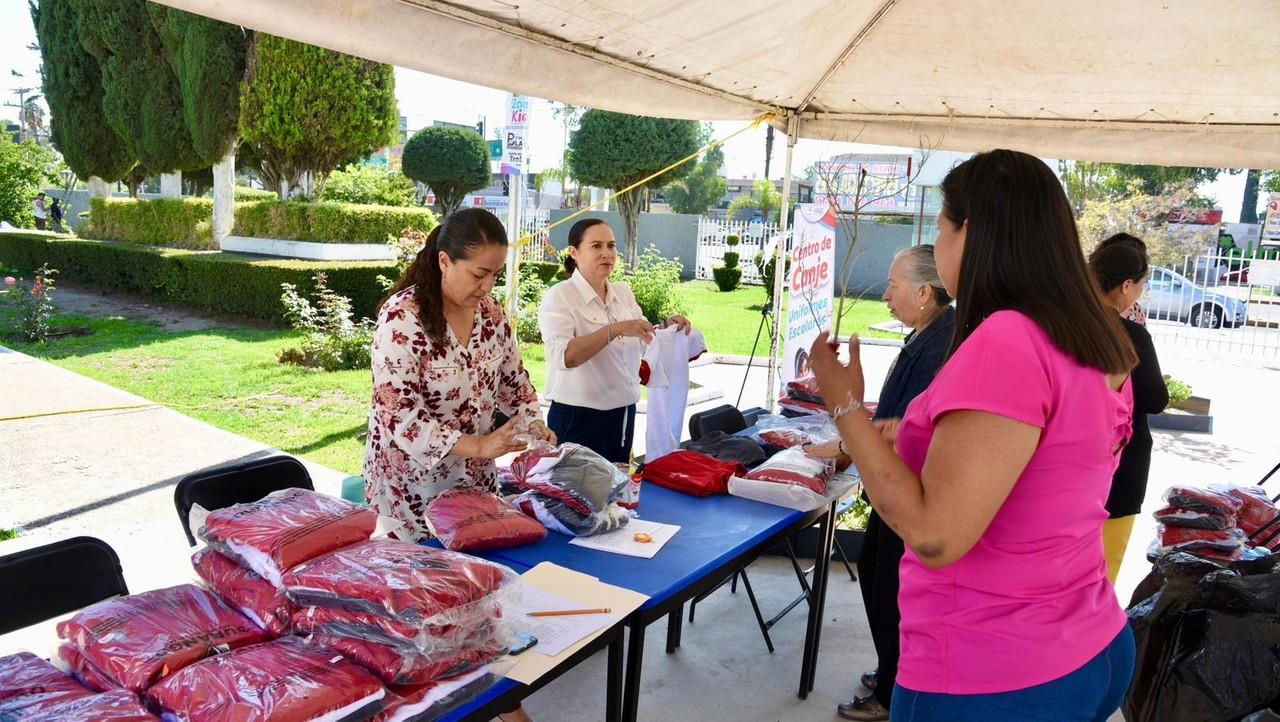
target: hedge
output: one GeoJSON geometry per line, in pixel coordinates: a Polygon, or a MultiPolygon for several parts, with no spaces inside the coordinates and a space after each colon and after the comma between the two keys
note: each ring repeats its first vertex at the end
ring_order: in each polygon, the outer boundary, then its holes
{"type": "Polygon", "coordinates": [[[234,187],[234,198],[236,202],[278,199],[278,193],[267,190],[260,189],[249,186],[242,186],[238,185],[234,187]]]}
{"type": "Polygon", "coordinates": [[[59,278],[83,283],[103,289],[125,291],[192,306],[216,313],[232,314],[275,322],[284,322],[280,283],[295,283],[305,293],[312,291],[312,275],[321,270],[327,274],[330,288],[352,299],[355,315],[373,317],[384,292],[376,280],[379,275],[394,276],[396,272],[393,262],[320,262],[268,259],[225,253],[155,248],[128,244],[18,233],[0,233],[0,263],[26,273],[46,262],[59,271],[59,278]]]}
{"type": "Polygon", "coordinates": [[[393,238],[399,238],[404,228],[411,227],[428,233],[438,222],[431,209],[332,203],[286,202],[266,200],[237,204],[233,235],[274,239],[337,243],[384,243],[393,238]]]}
{"type": "Polygon", "coordinates": [[[104,240],[147,245],[195,249],[216,249],[212,236],[211,222],[213,207],[213,200],[197,198],[166,198],[147,200],[99,197],[90,199],[91,209],[88,228],[81,228],[82,234],[104,240]]]}

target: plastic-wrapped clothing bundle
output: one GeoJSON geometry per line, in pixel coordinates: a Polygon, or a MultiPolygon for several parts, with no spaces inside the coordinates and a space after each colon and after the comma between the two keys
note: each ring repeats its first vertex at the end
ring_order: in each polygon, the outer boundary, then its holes
{"type": "Polygon", "coordinates": [[[778,453],[745,475],[745,479],[803,486],[816,494],[825,494],[829,482],[835,470],[829,461],[810,458],[799,448],[793,447],[778,453]]]}
{"type": "Polygon", "coordinates": [[[344,722],[368,719],[376,714],[386,693],[380,681],[359,665],[328,649],[308,644],[299,638],[286,637],[211,658],[185,668],[150,689],[147,695],[153,703],[182,722],[344,722]]]}
{"type": "Polygon", "coordinates": [[[723,431],[716,430],[705,434],[697,440],[688,442],[686,449],[700,453],[725,462],[735,462],[750,467],[764,460],[766,455],[758,442],[748,437],[728,434],[723,431]]]}
{"type": "Polygon", "coordinates": [[[369,538],[375,530],[377,519],[376,514],[345,500],[302,489],[284,489],[272,493],[257,502],[236,505],[210,512],[198,534],[214,548],[239,562],[279,587],[283,574],[288,569],[325,553],[369,538]]]}
{"type": "Polygon", "coordinates": [[[322,647],[337,651],[375,674],[389,685],[417,685],[467,672],[490,662],[505,653],[507,646],[498,642],[491,628],[487,630],[478,630],[470,641],[452,650],[442,650],[432,653],[423,653],[415,645],[388,643],[355,637],[312,634],[307,640],[322,647]]]}
{"type": "Polygon", "coordinates": [[[441,679],[419,685],[399,686],[389,689],[381,712],[374,718],[373,722],[426,722],[437,719],[461,702],[470,698],[493,683],[488,667],[483,667],[445,679],[441,679]]]}
{"type": "Polygon", "coordinates": [[[157,718],[145,709],[135,693],[125,690],[114,690],[50,704],[37,710],[29,710],[16,717],[0,717],[6,720],[12,719],[24,722],[156,722],[157,718]]]}
{"type": "Polygon", "coordinates": [[[278,588],[259,575],[209,547],[205,547],[197,551],[192,557],[193,568],[209,589],[219,596],[230,606],[239,610],[259,626],[277,636],[288,634],[294,608],[284,591],[278,588]]]}
{"type": "Polygon", "coordinates": [[[286,574],[285,583],[291,597],[299,606],[317,606],[388,616],[415,624],[451,624],[450,611],[470,605],[517,583],[519,577],[510,569],[472,556],[389,539],[374,539],[355,544],[299,565],[286,574]]]}
{"type": "Polygon", "coordinates": [[[547,532],[544,526],[517,510],[512,505],[484,489],[473,487],[453,487],[434,498],[427,506],[425,514],[435,534],[448,549],[455,551],[472,551],[508,548],[536,542],[545,538],[547,532]]]}
{"type": "Polygon", "coordinates": [[[617,503],[630,481],[626,474],[594,451],[574,443],[564,443],[552,450],[538,450],[526,452],[513,460],[511,468],[517,486],[526,490],[513,500],[516,508],[542,522],[548,529],[573,536],[588,536],[614,530],[626,524],[630,517],[617,503]]]}
{"type": "Polygon", "coordinates": [[[778,399],[778,404],[783,415],[795,417],[818,415],[828,415],[825,404],[808,401],[787,396],[783,396],[778,399]]]}
{"type": "Polygon", "coordinates": [[[103,692],[121,688],[121,684],[111,676],[87,660],[76,647],[68,643],[64,643],[59,646],[57,651],[58,657],[78,682],[94,692],[103,692]]]}
{"type": "Polygon", "coordinates": [[[819,388],[815,377],[808,376],[787,382],[786,387],[787,396],[802,401],[819,404],[826,404],[819,388]]]}
{"type": "Polygon", "coordinates": [[[330,636],[347,636],[390,644],[411,644],[424,653],[433,653],[442,649],[448,651],[465,644],[476,634],[476,630],[499,624],[502,617],[502,601],[506,594],[495,594],[470,604],[454,608],[447,615],[451,624],[415,624],[379,614],[363,613],[334,608],[309,606],[297,611],[293,619],[294,630],[301,635],[322,634],[330,636]]]}
{"type": "Polygon", "coordinates": [[[1214,513],[1235,519],[1243,505],[1242,501],[1228,492],[1209,487],[1173,486],[1166,490],[1164,497],[1170,506],[1187,510],[1214,513]]]}
{"type": "Polygon", "coordinates": [[[21,652],[0,658],[0,720],[19,720],[64,702],[89,696],[92,692],[49,662],[29,652],[21,652]]]}
{"type": "Polygon", "coordinates": [[[820,444],[838,440],[839,432],[830,416],[816,416],[787,417],[769,416],[763,417],[756,421],[756,436],[764,443],[783,449],[809,444],[820,444]]]}
{"type": "Polygon", "coordinates": [[[654,460],[645,464],[642,473],[643,479],[672,490],[699,497],[727,493],[729,477],[746,472],[745,465],[735,462],[724,462],[694,451],[680,450],[654,460]]]}
{"type": "Polygon", "coordinates": [[[1216,513],[1187,510],[1171,506],[1167,506],[1153,513],[1154,518],[1162,524],[1168,527],[1175,527],[1218,530],[1234,528],[1236,521],[1216,513]]]}
{"type": "Polygon", "coordinates": [[[1244,558],[1247,540],[1243,532],[1236,528],[1221,530],[1192,529],[1183,527],[1167,527],[1161,526],[1158,531],[1159,548],[1154,551],[1156,555],[1164,554],[1175,550],[1224,561],[1232,561],[1244,558]]]}
{"type": "Polygon", "coordinates": [[[191,583],[103,601],[86,608],[70,619],[57,624],[59,637],[72,645],[88,662],[127,689],[140,692],[164,677],[207,656],[267,640],[270,635],[206,590],[191,583]]]}
{"type": "Polygon", "coordinates": [[[1237,517],[1237,523],[1244,533],[1251,536],[1280,516],[1280,512],[1262,488],[1257,486],[1247,487],[1234,486],[1226,488],[1226,493],[1240,501],[1242,505],[1237,517]]]}

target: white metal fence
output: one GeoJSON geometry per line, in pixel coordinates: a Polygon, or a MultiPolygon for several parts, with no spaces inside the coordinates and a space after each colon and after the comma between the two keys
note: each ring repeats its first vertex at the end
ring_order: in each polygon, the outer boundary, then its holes
{"type": "Polygon", "coordinates": [[[1240,255],[1212,255],[1190,256],[1172,267],[1153,266],[1141,303],[1148,319],[1147,327],[1157,343],[1213,351],[1280,357],[1280,255],[1268,252],[1269,258],[1247,258],[1240,255]]]}
{"type": "MultiPolygon", "coordinates": [[[[508,229],[508,237],[512,243],[516,243],[527,234],[531,237],[520,246],[520,256],[526,260],[556,260],[554,249],[550,243],[549,232],[547,228],[550,222],[550,210],[543,208],[527,208],[523,214],[519,226],[518,232],[513,233],[508,229]]],[[[501,214],[500,218],[505,228],[507,224],[506,214],[501,214]]]]}
{"type": "Polygon", "coordinates": [[[712,268],[723,265],[724,254],[731,249],[725,240],[731,235],[737,235],[741,241],[733,250],[740,255],[739,266],[742,270],[742,284],[763,285],[763,279],[755,263],[755,259],[778,233],[778,224],[769,223],[717,220],[701,216],[698,223],[698,233],[696,249],[695,278],[708,280],[713,278],[712,268]]]}

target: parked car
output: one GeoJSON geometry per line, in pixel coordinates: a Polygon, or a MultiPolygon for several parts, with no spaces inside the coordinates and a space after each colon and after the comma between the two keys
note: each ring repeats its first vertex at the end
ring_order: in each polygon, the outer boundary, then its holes
{"type": "Polygon", "coordinates": [[[1249,286],[1249,266],[1243,266],[1236,270],[1222,273],[1219,279],[1219,283],[1224,285],[1245,286],[1249,286]]]}
{"type": "Polygon", "coordinates": [[[1247,305],[1244,301],[1207,290],[1179,274],[1164,268],[1152,268],[1144,301],[1144,307],[1149,318],[1185,322],[1198,327],[1216,328],[1243,326],[1247,317],[1247,305]]]}

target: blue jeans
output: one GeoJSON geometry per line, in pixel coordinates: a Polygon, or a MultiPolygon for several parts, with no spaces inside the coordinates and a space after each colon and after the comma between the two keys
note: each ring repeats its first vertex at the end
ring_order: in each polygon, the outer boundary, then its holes
{"type": "MultiPolygon", "coordinates": [[[[899,685],[895,688],[891,713],[891,722],[990,722],[998,720],[1030,720],[1048,722],[1103,722],[1121,706],[1132,680],[1135,661],[1135,640],[1130,628],[1127,624],[1109,646],[1078,670],[1056,680],[1029,688],[1003,693],[960,695],[915,692],[899,685]]],[[[992,670],[992,675],[998,675],[1000,670],[992,670]]]]}

